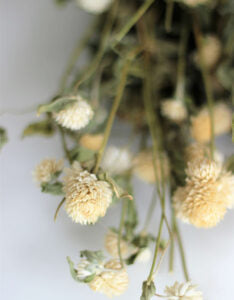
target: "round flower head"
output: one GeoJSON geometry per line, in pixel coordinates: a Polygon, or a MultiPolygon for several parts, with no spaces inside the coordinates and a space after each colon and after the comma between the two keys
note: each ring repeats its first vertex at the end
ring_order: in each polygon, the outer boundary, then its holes
{"type": "Polygon", "coordinates": [[[109,184],[107,182],[98,180],[95,174],[91,174],[87,171],[84,171],[80,166],[78,162],[75,162],[71,168],[67,170],[67,174],[64,180],[64,188],[66,200],[65,208],[69,216],[77,223],[86,224],[95,223],[99,217],[103,217],[112,200],[112,191],[109,184]]]}
{"type": "Polygon", "coordinates": [[[93,117],[94,114],[92,109],[90,105],[80,96],[77,97],[77,102],[76,102],[71,106],[68,107],[63,110],[62,110],[57,113],[53,113],[53,117],[56,121],[57,123],[66,128],[73,130],[78,130],[83,128],[88,125],[88,124],[93,117]]]}
{"type": "Polygon", "coordinates": [[[63,167],[63,160],[56,161],[55,159],[44,159],[41,163],[37,165],[33,174],[35,179],[38,183],[42,183],[49,182],[55,174],[61,171],[63,167]]]}
{"type": "Polygon", "coordinates": [[[173,286],[169,287],[167,286],[165,289],[166,298],[169,300],[203,300],[202,292],[198,291],[197,290],[197,286],[192,284],[190,281],[189,282],[183,283],[181,283],[175,282],[173,286]]]}
{"type": "Polygon", "coordinates": [[[189,6],[193,7],[204,4],[208,3],[210,0],[181,0],[183,3],[189,6]]]}
{"type": "MultiPolygon", "coordinates": [[[[119,256],[118,253],[118,234],[111,230],[109,230],[105,238],[105,247],[107,251],[112,257],[116,258],[119,256]]],[[[132,253],[132,250],[128,243],[122,239],[120,242],[120,247],[122,256],[126,258],[127,257],[132,253]]]]}
{"type": "MultiPolygon", "coordinates": [[[[217,63],[221,55],[222,47],[220,40],[215,36],[211,35],[206,35],[208,36],[204,37],[202,46],[201,53],[204,63],[208,69],[212,69],[217,63]]],[[[199,56],[197,53],[195,56],[195,60],[199,65],[199,56]]]]}
{"type": "Polygon", "coordinates": [[[128,287],[128,275],[125,269],[121,269],[119,270],[115,270],[105,271],[94,277],[94,278],[89,284],[90,288],[95,291],[97,291],[106,295],[109,297],[118,296],[124,293],[128,287]]]}
{"type": "Polygon", "coordinates": [[[172,121],[176,122],[174,123],[179,123],[186,119],[187,115],[187,111],[183,103],[180,101],[173,99],[167,99],[169,100],[164,100],[162,103],[162,108],[161,106],[162,113],[163,115],[172,121]]]}
{"type": "Polygon", "coordinates": [[[150,248],[146,247],[147,248],[142,249],[138,255],[137,256],[136,261],[141,263],[145,263],[149,261],[151,257],[152,254],[150,248]]]}
{"type": "Polygon", "coordinates": [[[228,173],[223,172],[219,164],[205,158],[202,160],[189,163],[186,171],[187,175],[186,183],[185,187],[179,187],[176,191],[173,197],[174,208],[178,218],[185,222],[190,223],[197,227],[205,227],[203,228],[213,227],[222,220],[226,212],[226,209],[232,207],[234,202],[233,185],[234,176],[228,173]]]}
{"type": "Polygon", "coordinates": [[[102,144],[104,136],[101,134],[85,134],[80,138],[79,142],[81,146],[90,150],[97,151],[99,150],[102,144]]]}
{"type": "Polygon", "coordinates": [[[77,3],[81,8],[90,13],[97,14],[98,14],[102,13],[107,10],[113,1],[114,0],[76,0],[77,3]]]}
{"type": "Polygon", "coordinates": [[[120,174],[130,169],[132,164],[132,158],[131,154],[127,149],[115,147],[116,146],[111,146],[109,147],[108,147],[105,153],[101,166],[102,167],[104,171],[108,172],[109,174],[116,175],[120,174]]]}
{"type": "MultiPolygon", "coordinates": [[[[134,174],[144,181],[148,182],[149,183],[154,183],[156,179],[155,176],[155,172],[154,168],[152,151],[150,148],[139,153],[135,158],[133,162],[133,168],[134,174]]],[[[157,172],[157,177],[160,181],[162,177],[161,170],[161,164],[160,160],[162,160],[163,171],[164,173],[164,177],[167,178],[169,174],[169,164],[168,159],[166,155],[163,155],[162,158],[157,158],[156,162],[157,172]]]]}
{"type": "MultiPolygon", "coordinates": [[[[197,142],[204,143],[208,142],[211,138],[211,130],[210,117],[209,113],[208,108],[203,108],[198,114],[198,115],[192,118],[191,121],[191,134],[192,136],[197,142]]],[[[224,104],[220,103],[215,105],[213,113],[214,113],[214,134],[216,135],[220,135],[228,132],[231,130],[232,118],[232,111],[224,104]]]]}

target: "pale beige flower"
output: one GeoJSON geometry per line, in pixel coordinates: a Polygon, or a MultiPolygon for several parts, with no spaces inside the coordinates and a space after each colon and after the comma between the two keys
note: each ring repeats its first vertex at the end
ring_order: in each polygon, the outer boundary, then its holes
{"type": "Polygon", "coordinates": [[[189,280],[188,282],[182,283],[175,282],[174,285],[169,287],[167,286],[165,289],[166,298],[169,300],[202,300],[203,298],[202,292],[201,292],[197,290],[197,286],[192,284],[189,280]]]}
{"type": "Polygon", "coordinates": [[[76,0],[77,3],[81,8],[90,13],[97,14],[98,14],[102,13],[107,10],[113,1],[114,0],[76,0]]]}
{"type": "Polygon", "coordinates": [[[101,165],[102,169],[112,175],[117,175],[122,173],[130,169],[132,165],[132,156],[129,150],[125,148],[119,148],[115,146],[109,146],[106,151],[103,158],[101,165]]]}
{"type": "Polygon", "coordinates": [[[77,97],[77,102],[76,102],[71,106],[68,107],[63,110],[62,110],[57,113],[53,113],[53,117],[56,121],[57,123],[66,128],[73,130],[78,130],[83,128],[88,125],[88,124],[93,117],[94,113],[90,105],[80,96],[77,97]]]}
{"type": "Polygon", "coordinates": [[[38,183],[42,183],[49,182],[56,173],[61,171],[63,168],[63,164],[64,164],[63,160],[56,161],[58,160],[55,159],[45,159],[37,165],[33,173],[35,179],[38,183]]]}
{"type": "Polygon", "coordinates": [[[119,260],[120,259],[113,259],[109,260],[109,261],[105,263],[104,267],[107,269],[116,270],[121,270],[122,268],[122,266],[119,260]]]}
{"type": "Polygon", "coordinates": [[[85,134],[80,138],[79,143],[81,146],[90,150],[97,151],[99,150],[102,144],[104,138],[103,134],[85,134]]]}
{"type": "Polygon", "coordinates": [[[64,188],[66,200],[65,208],[69,216],[77,223],[86,224],[95,223],[99,217],[103,217],[112,200],[112,191],[110,185],[106,181],[102,181],[98,180],[95,174],[91,174],[87,171],[82,169],[79,163],[75,162],[71,168],[67,170],[67,174],[64,179],[64,188]]]}
{"type": "MultiPolygon", "coordinates": [[[[118,253],[118,234],[115,232],[111,230],[109,230],[105,237],[105,247],[107,251],[112,257],[116,258],[119,256],[118,253]]],[[[121,253],[124,258],[128,257],[131,253],[132,254],[133,249],[125,240],[121,239],[120,244],[121,253]]]]}
{"type": "Polygon", "coordinates": [[[163,170],[164,178],[167,178],[169,174],[169,164],[167,156],[164,153],[161,158],[156,158],[157,175],[155,179],[155,172],[154,168],[153,159],[152,149],[147,149],[137,154],[133,162],[133,170],[134,174],[144,181],[148,182],[149,183],[154,183],[157,177],[159,181],[162,179],[161,166],[162,164],[163,170]]]}
{"type": "Polygon", "coordinates": [[[142,248],[139,254],[137,256],[136,261],[141,263],[145,263],[149,261],[151,257],[152,254],[150,248],[147,247],[143,249],[142,248]]]}
{"type": "MultiPolygon", "coordinates": [[[[203,38],[201,53],[204,63],[208,69],[212,69],[217,63],[220,58],[222,50],[222,45],[220,41],[217,36],[212,35],[208,35],[203,38]]],[[[199,56],[196,52],[195,56],[195,60],[199,65],[199,56]]]]}
{"type": "MultiPolygon", "coordinates": [[[[208,142],[211,138],[211,128],[210,117],[209,112],[207,107],[205,107],[199,112],[197,116],[191,118],[191,134],[192,136],[197,142],[204,143],[208,142]]],[[[232,118],[232,112],[230,108],[224,104],[223,103],[219,103],[214,106],[214,134],[218,136],[219,135],[229,132],[231,130],[232,118]]]]}
{"type": "Polygon", "coordinates": [[[186,119],[188,114],[186,109],[182,101],[177,100],[173,99],[167,99],[162,102],[161,110],[163,115],[172,121],[176,122],[174,123],[179,123],[186,119]]]}
{"type": "Polygon", "coordinates": [[[106,295],[109,297],[118,296],[122,294],[127,290],[128,286],[128,275],[125,268],[120,270],[117,270],[105,271],[98,275],[94,277],[94,278],[89,284],[89,286],[92,290],[97,291],[106,295]]]}
{"type": "Polygon", "coordinates": [[[174,207],[177,217],[183,221],[192,224],[197,227],[202,227],[206,228],[213,227],[219,223],[223,218],[226,212],[226,209],[233,207],[234,201],[234,191],[233,184],[234,176],[222,170],[221,165],[206,158],[202,160],[196,161],[188,163],[188,167],[186,170],[187,178],[185,187],[179,187],[174,194],[173,199],[174,207]]]}

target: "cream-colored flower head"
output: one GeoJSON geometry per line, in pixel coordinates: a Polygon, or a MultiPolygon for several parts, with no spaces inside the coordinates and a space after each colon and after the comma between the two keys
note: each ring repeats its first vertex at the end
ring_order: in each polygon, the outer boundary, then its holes
{"type": "Polygon", "coordinates": [[[173,99],[167,99],[162,102],[161,110],[163,115],[172,121],[176,122],[174,123],[179,123],[186,119],[187,115],[187,111],[184,105],[181,101],[173,99]]]}
{"type": "Polygon", "coordinates": [[[129,150],[125,148],[119,148],[115,146],[109,146],[106,151],[103,158],[101,165],[102,169],[112,175],[117,175],[122,173],[130,169],[132,165],[132,156],[129,150]]]}
{"type": "Polygon", "coordinates": [[[127,290],[129,281],[128,279],[128,275],[125,268],[124,270],[124,268],[119,270],[113,269],[114,270],[105,271],[94,277],[94,278],[89,284],[89,286],[92,290],[97,291],[106,295],[109,297],[118,296],[122,294],[127,290]]]}
{"type": "Polygon", "coordinates": [[[80,138],[79,142],[81,146],[90,150],[97,151],[99,150],[102,144],[104,138],[103,134],[85,134],[80,138]]]}
{"type": "Polygon", "coordinates": [[[186,171],[187,177],[185,186],[177,189],[173,197],[174,208],[178,218],[185,222],[190,223],[197,227],[207,228],[216,226],[223,218],[226,212],[226,209],[232,207],[234,203],[234,192],[233,184],[234,176],[222,170],[220,164],[210,160],[207,157],[202,160],[196,160],[193,162],[189,162],[186,171]]]}
{"type": "Polygon", "coordinates": [[[114,0],[76,0],[77,4],[83,9],[88,12],[94,14],[98,14],[102,13],[107,10],[113,1],[114,0]]]}
{"type": "Polygon", "coordinates": [[[86,224],[95,223],[99,217],[103,217],[112,200],[112,191],[110,185],[106,181],[102,181],[98,180],[95,174],[92,174],[85,170],[83,170],[78,162],[75,162],[71,168],[67,170],[67,174],[64,179],[64,188],[66,200],[65,208],[68,214],[72,219],[76,223],[86,224]]]}
{"type": "MultiPolygon", "coordinates": [[[[199,112],[197,116],[191,118],[191,134],[194,139],[198,142],[200,143],[204,143],[208,142],[211,138],[211,130],[210,117],[209,112],[207,107],[205,107],[199,112]]],[[[232,118],[232,113],[231,109],[224,104],[223,103],[219,103],[214,106],[214,134],[216,135],[220,135],[228,132],[231,130],[232,118]]]]}
{"type": "Polygon", "coordinates": [[[73,130],[78,130],[83,128],[88,125],[88,124],[93,117],[94,113],[90,105],[80,96],[77,97],[77,102],[76,102],[71,106],[68,107],[63,110],[62,110],[57,113],[53,113],[53,117],[56,121],[57,123],[66,128],[73,130]]]}
{"type": "MultiPolygon", "coordinates": [[[[115,232],[111,230],[109,230],[105,237],[105,247],[107,251],[112,257],[116,258],[119,256],[118,253],[118,234],[115,232]]],[[[133,251],[133,249],[125,240],[121,239],[120,244],[121,253],[124,258],[127,258],[133,251]]]]}
{"type": "Polygon", "coordinates": [[[145,263],[149,261],[151,257],[152,254],[150,248],[146,247],[147,248],[142,249],[138,255],[137,256],[136,261],[141,263],[145,263]]]}
{"type": "MultiPolygon", "coordinates": [[[[154,166],[153,162],[153,158],[152,149],[148,149],[143,151],[136,155],[133,162],[133,168],[134,174],[144,181],[148,182],[149,183],[154,183],[156,179],[155,176],[154,166]]],[[[165,178],[167,178],[169,174],[169,164],[167,156],[164,154],[161,159],[162,159],[163,173],[165,178]]],[[[157,158],[156,162],[157,172],[157,177],[160,181],[162,177],[161,170],[161,165],[160,158],[157,158]]]]}
{"type": "MultiPolygon", "coordinates": [[[[217,63],[221,55],[222,49],[222,45],[220,41],[216,36],[212,35],[208,35],[204,37],[202,45],[201,53],[204,63],[208,69],[212,69],[217,63]]],[[[199,65],[199,56],[197,53],[195,56],[195,60],[199,65]]]]}
{"type": "Polygon", "coordinates": [[[168,300],[203,300],[203,297],[202,292],[198,291],[196,285],[194,285],[189,281],[190,282],[182,283],[175,282],[174,285],[169,287],[167,286],[164,291],[166,295],[165,295],[168,300]]]}
{"type": "Polygon", "coordinates": [[[38,183],[42,183],[49,182],[56,173],[61,171],[63,168],[63,160],[56,161],[56,159],[44,159],[41,163],[37,165],[33,173],[35,179],[38,183]]]}
{"type": "Polygon", "coordinates": [[[187,5],[193,7],[204,4],[208,3],[210,0],[182,0],[180,1],[187,5]]]}
{"type": "Polygon", "coordinates": [[[103,270],[104,268],[102,264],[96,264],[92,263],[86,259],[83,259],[78,263],[77,268],[77,278],[82,281],[86,278],[94,274],[100,274],[103,270]]]}

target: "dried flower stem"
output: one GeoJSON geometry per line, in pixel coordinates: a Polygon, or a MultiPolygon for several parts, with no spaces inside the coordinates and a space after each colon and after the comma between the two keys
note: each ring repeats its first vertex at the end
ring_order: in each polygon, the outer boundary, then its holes
{"type": "Polygon", "coordinates": [[[112,128],[116,113],[120,104],[123,94],[127,79],[128,72],[130,65],[131,61],[139,51],[139,47],[130,52],[129,56],[126,59],[126,61],[123,67],[123,68],[118,88],[117,89],[116,97],[115,97],[109,117],[105,129],[103,142],[98,152],[97,157],[96,164],[94,170],[95,174],[98,170],[100,166],[101,162],[110,134],[112,128]]]}
{"type": "Polygon", "coordinates": [[[150,204],[148,210],[145,220],[143,228],[142,233],[146,233],[147,229],[149,225],[155,208],[156,204],[157,196],[156,189],[154,189],[150,204]]]}
{"type": "Polygon", "coordinates": [[[172,0],[167,0],[166,12],[165,23],[165,28],[167,32],[170,32],[171,30],[171,26],[173,13],[174,5],[174,1],[172,0]]]}
{"type": "Polygon", "coordinates": [[[60,208],[61,208],[65,201],[66,200],[65,197],[64,197],[59,204],[55,212],[54,219],[54,223],[56,221],[60,208]]]}
{"type": "Polygon", "coordinates": [[[67,146],[66,140],[65,138],[65,134],[63,128],[60,126],[58,126],[58,129],[60,133],[62,144],[65,154],[69,162],[71,163],[72,161],[69,150],[67,146]]]}
{"type": "Polygon", "coordinates": [[[184,250],[182,241],[179,229],[177,223],[176,219],[174,219],[174,226],[175,232],[178,242],[180,253],[180,255],[181,257],[183,270],[186,281],[189,281],[189,276],[186,262],[184,250]]]}
{"type": "Polygon", "coordinates": [[[214,135],[214,120],[213,103],[214,103],[211,85],[210,82],[209,74],[202,54],[202,35],[200,31],[199,24],[196,16],[194,14],[193,23],[193,27],[195,39],[196,42],[199,55],[199,59],[204,85],[207,98],[209,112],[210,116],[211,132],[211,137],[210,146],[211,156],[213,159],[214,155],[215,146],[214,135]]]}
{"type": "Polygon", "coordinates": [[[122,204],[122,209],[120,223],[118,233],[118,242],[117,240],[118,251],[119,259],[122,267],[124,267],[124,262],[122,257],[121,248],[122,233],[124,225],[124,223],[127,207],[127,201],[128,201],[127,199],[123,199],[122,204]]]}
{"type": "Polygon", "coordinates": [[[174,224],[175,220],[175,216],[173,208],[172,209],[171,215],[172,221],[172,230],[173,238],[171,240],[170,250],[169,259],[169,271],[172,272],[173,272],[174,264],[174,257],[175,243],[174,238],[175,232],[175,228],[174,224]]]}
{"type": "Polygon", "coordinates": [[[130,30],[139,20],[153,3],[156,0],[146,0],[142,5],[130,19],[120,31],[116,36],[114,41],[113,46],[114,47],[119,43],[130,30]]]}
{"type": "Polygon", "coordinates": [[[108,46],[108,41],[110,37],[112,28],[114,23],[118,8],[118,4],[119,4],[118,0],[115,0],[111,10],[110,11],[107,17],[107,18],[103,31],[101,39],[100,46],[97,52],[87,70],[84,71],[82,76],[75,85],[74,88],[74,93],[76,93],[78,88],[83,82],[87,80],[93,75],[99,64],[108,46]]]}
{"type": "Polygon", "coordinates": [[[73,51],[72,52],[70,57],[68,61],[68,64],[64,73],[62,76],[59,87],[58,95],[59,93],[59,95],[63,93],[66,87],[67,82],[69,78],[78,59],[85,48],[90,39],[90,38],[92,35],[95,27],[97,26],[98,20],[96,17],[95,19],[88,28],[82,39],[80,41],[80,37],[73,51]]]}

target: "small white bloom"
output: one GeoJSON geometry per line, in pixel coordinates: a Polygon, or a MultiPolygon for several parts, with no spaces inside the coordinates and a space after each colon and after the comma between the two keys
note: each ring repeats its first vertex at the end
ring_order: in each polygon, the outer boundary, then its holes
{"type": "Polygon", "coordinates": [[[116,175],[120,174],[126,171],[131,168],[132,162],[132,157],[130,152],[126,149],[122,148],[123,149],[113,146],[109,146],[111,147],[108,147],[105,153],[101,166],[102,167],[104,171],[108,172],[109,174],[116,175]]]}
{"type": "Polygon", "coordinates": [[[177,123],[181,122],[186,119],[188,113],[184,105],[181,101],[173,99],[167,99],[162,102],[161,111],[162,109],[162,114],[169,119],[177,123]]]}
{"type": "Polygon", "coordinates": [[[33,173],[33,175],[35,179],[38,183],[43,183],[48,182],[52,179],[53,175],[62,170],[63,166],[63,160],[56,161],[55,159],[44,159],[44,160],[40,162],[41,163],[37,165],[33,173]]]}
{"type": "Polygon", "coordinates": [[[114,0],[76,0],[77,3],[81,8],[90,13],[96,14],[100,14],[106,11],[110,6],[113,1],[114,0]]]}
{"type": "Polygon", "coordinates": [[[145,263],[149,261],[151,257],[151,250],[147,247],[148,248],[144,248],[139,254],[136,259],[136,261],[141,263],[145,263]]]}
{"type": "Polygon", "coordinates": [[[196,290],[197,285],[191,285],[193,284],[189,281],[185,283],[181,283],[175,282],[173,286],[169,287],[167,286],[164,291],[168,300],[201,300],[203,299],[202,292],[196,290]]]}
{"type": "Polygon", "coordinates": [[[90,105],[80,96],[77,97],[77,102],[76,102],[71,106],[57,113],[53,113],[53,116],[56,121],[61,125],[66,128],[73,130],[78,130],[87,126],[90,121],[93,117],[94,113],[90,105]]]}

